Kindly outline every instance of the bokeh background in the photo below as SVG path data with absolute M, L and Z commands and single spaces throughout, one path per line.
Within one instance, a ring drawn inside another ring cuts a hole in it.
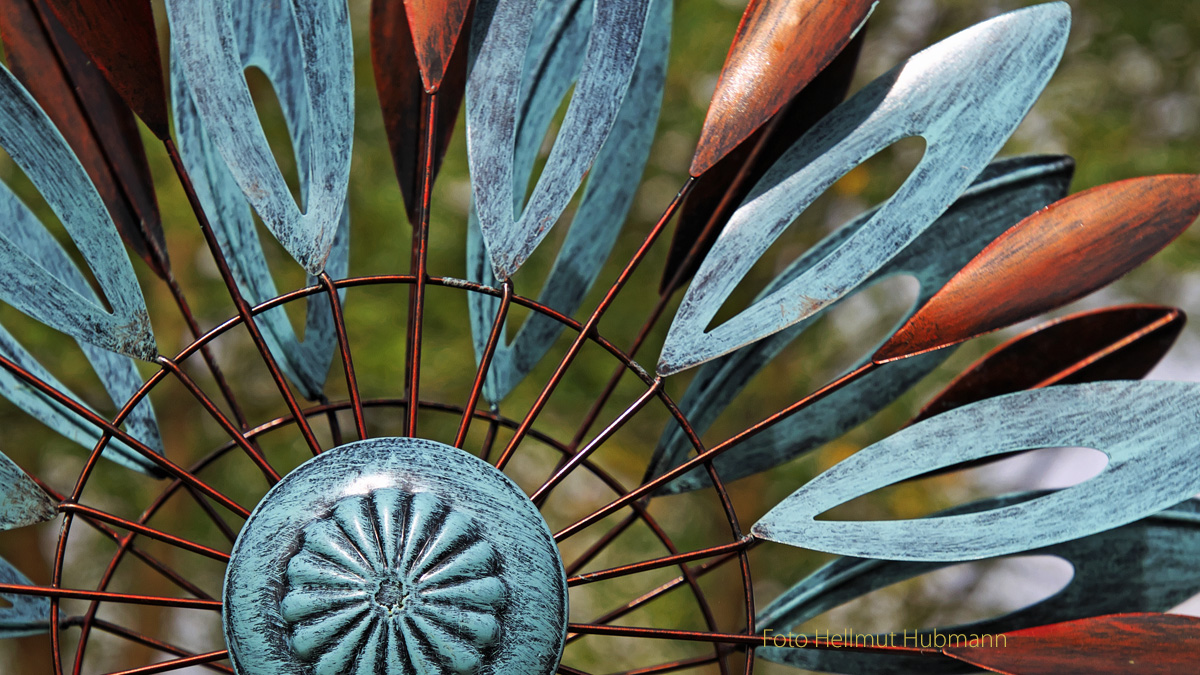
M 1078 161 L 1073 191 L 1124 178 L 1159 173 L 1196 172 L 1200 119 L 1200 4 L 1184 0 L 1072 0 L 1073 30 L 1062 66 L 1003 154 L 1066 153 Z M 745 0 L 684 0 L 676 5 L 667 87 L 656 142 L 623 235 L 581 314 L 587 314 L 682 183 L 724 57 Z M 1019 557 L 1011 561 L 962 565 L 877 592 L 806 625 L 804 629 L 900 630 L 988 617 L 1046 596 L 1068 580 L 1070 568 L 1059 561 Z M 833 311 L 762 372 L 704 437 L 717 442 L 828 381 L 884 337 L 915 297 L 915 284 L 901 278 L 872 287 Z M 366 0 L 352 0 L 357 78 L 355 143 L 350 191 L 352 275 L 408 272 L 410 231 L 388 153 L 370 60 Z M 1092 450 L 1054 450 L 880 491 L 840 509 L 844 518 L 909 518 L 985 496 L 1026 488 L 1070 485 L 1098 472 L 1103 463 Z M 902 426 L 943 384 L 1017 328 L 965 344 L 941 368 L 878 416 L 830 445 L 770 472 L 732 483 L 730 490 L 744 527 L 820 470 Z M 739 288 L 734 302 L 745 302 L 803 250 L 839 224 L 890 195 L 920 158 L 922 144 L 911 139 L 886 150 L 840 181 L 774 245 Z M 894 0 L 880 3 L 871 20 L 854 90 L 926 46 L 988 17 L 1032 3 L 1013 0 Z M 403 286 L 349 290 L 344 306 L 364 397 L 402 395 L 406 290 Z M 164 152 L 145 134 L 172 262 L 204 329 L 235 313 Z M 433 287 L 428 295 L 422 398 L 463 403 L 475 372 L 464 292 Z M 1200 233 L 1193 230 L 1126 279 L 1055 314 L 1125 302 L 1153 302 L 1197 310 L 1200 303 Z M 429 270 L 438 276 L 465 277 L 465 225 L 471 190 L 460 125 L 434 192 Z M 0 450 L 59 491 L 72 488 L 87 453 L 0 400 Z M 103 412 L 115 410 L 73 342 L 4 306 L 0 318 L 61 380 Z M 228 440 L 181 386 L 170 381 L 152 394 L 170 457 L 185 466 Z M 199 652 L 221 648 L 219 617 L 203 612 L 107 605 L 99 616 Z M 612 672 L 712 652 L 700 644 L 591 637 L 570 647 L 565 663 L 597 672 Z M 567 441 L 615 365 L 599 348 L 587 347 L 539 421 L 538 429 Z M 217 340 L 215 350 L 253 425 L 284 414 L 285 409 L 250 342 L 239 332 Z M 651 510 L 683 550 L 728 542 L 729 527 L 711 491 L 655 500 Z M 650 405 L 607 444 L 595 458 L 628 486 L 637 485 L 668 415 Z M 628 346 L 653 303 L 668 243 L 664 238 L 647 259 L 599 328 L 615 345 Z M 162 485 L 114 466 L 102 465 L 84 493 L 84 502 L 135 518 Z M 829 557 L 766 544 L 752 552 L 756 596 L 764 604 Z M 38 583 L 47 584 L 59 530 L 57 521 L 0 534 L 0 554 Z M 668 569 L 592 585 L 572 594 L 572 619 L 585 621 L 676 576 Z M 105 537 L 76 524 L 67 549 L 66 586 L 94 588 L 114 549 Z M 162 353 L 174 354 L 190 341 L 165 286 L 135 257 Z M 563 484 L 546 506 L 547 520 L 555 530 L 610 500 L 612 495 L 598 481 L 578 475 Z M 623 619 L 629 625 L 704 629 L 695 602 L 681 589 Z M 740 579 L 731 565 L 702 581 L 722 631 L 744 630 Z M 98 634 L 88 646 L 87 672 L 106 672 L 168 658 L 117 638 Z M 151 524 L 214 546 L 229 546 L 193 504 L 173 499 Z M 251 464 L 234 453 L 204 475 L 245 504 L 254 504 L 265 486 Z M 0 641 L 0 673 L 51 673 L 47 638 Z M 287 177 L 295 174 L 280 113 L 264 77 L 248 74 L 267 132 Z M 1152 378 L 1200 380 L 1200 333 L 1189 327 Z M 648 530 L 639 524 L 592 564 L 598 569 L 665 554 Z M 167 547 L 146 543 L 146 550 L 184 571 L 212 595 L 220 592 L 222 566 Z M 508 471 L 524 487 L 535 488 L 551 469 L 557 455 L 546 446 L 527 442 Z M 569 334 L 522 386 L 500 405 L 504 415 L 521 418 L 570 341 Z M 566 229 L 560 226 L 516 277 L 517 292 L 535 297 Z M 124 565 L 111 589 L 171 595 L 179 592 L 135 561 Z M 308 452 L 290 427 L 263 438 L 264 447 L 281 471 L 301 463 Z M 305 285 L 302 272 L 266 234 L 263 239 L 282 290 Z M 22 174 L 4 157 L 0 173 L 62 236 L 62 231 Z M 431 413 L 421 416 L 422 436 L 451 439 L 458 417 Z M 643 391 L 628 377 L 599 420 L 610 420 Z M 400 413 L 382 409 L 368 413 L 374 435 L 399 433 Z M 618 514 L 566 544 L 563 556 L 570 560 L 623 515 Z M 670 321 L 663 320 L 638 360 L 652 366 Z M 338 363 L 329 376 L 329 397 L 346 396 Z M 681 397 L 690 374 L 670 378 L 667 391 Z M 475 424 L 467 448 L 480 448 L 487 425 Z M 168 33 L 162 2 L 155 2 L 164 52 Z M 301 327 L 304 304 L 291 303 L 288 314 Z M 208 392 L 216 391 L 202 369 L 191 369 Z M 316 431 L 328 444 L 329 424 L 317 420 Z M 67 613 L 82 613 L 87 604 L 65 603 Z M 65 630 L 68 656 L 79 635 Z M 796 672 L 764 663 L 758 672 Z M 513 311 L 510 336 L 525 314 Z

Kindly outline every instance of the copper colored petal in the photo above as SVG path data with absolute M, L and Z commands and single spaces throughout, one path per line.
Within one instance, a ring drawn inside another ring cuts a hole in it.
M 158 138 L 165 140 L 170 136 L 166 106 L 164 79 L 153 13 L 149 0 L 45 0 L 64 27 L 129 106 Z
M 415 222 L 419 205 L 418 184 L 421 140 L 424 136 L 422 107 L 425 93 L 422 71 L 414 45 L 409 16 L 411 9 L 406 10 L 402 0 L 372 0 L 370 25 L 372 62 L 386 131 L 395 169 L 410 222 Z M 454 130 L 465 87 L 467 59 L 467 40 L 459 40 L 439 81 L 434 177 L 439 169 Z
M 660 286 L 660 292 L 674 291 L 693 275 L 724 225 L 751 189 L 788 148 L 817 122 L 843 101 L 853 79 L 865 34 L 865 27 L 827 67 L 776 114 L 699 178 L 681 208 Z
M 471 6 L 471 0 L 403 0 L 411 33 L 411 37 L 425 90 L 431 92 L 438 90 L 446 74 Z M 395 0 L 391 4 L 400 4 Z
M 15 0 L 0 6 L 0 31 L 10 67 L 43 107 L 79 158 L 103 199 L 122 237 L 158 276 L 165 278 L 169 267 L 159 211 L 143 146 L 133 114 L 57 20 L 43 0 Z
M 971 646 L 967 643 L 945 648 L 944 654 L 994 672 L 1012 675 L 1062 675 L 1070 673 L 1141 675 L 1175 675 L 1196 671 L 1196 655 L 1200 653 L 1200 618 L 1179 615 L 1146 613 L 1102 616 L 1020 630 L 994 637 L 992 641 L 1004 641 L 993 646 Z
M 865 21 L 876 3 L 871 0 L 846 0 L 839 2 L 816 0 L 751 0 L 743 16 L 721 73 L 702 129 L 697 151 L 689 171 L 694 176 L 701 175 L 748 137 L 803 88 L 841 52 Z
M 1110 283 L 1154 255 L 1187 228 L 1200 213 L 1200 175 L 1164 175 L 1114 182 L 1068 197 L 1021 221 L 994 241 L 959 272 L 925 305 L 917 311 L 872 357 L 880 364 L 948 346 L 1038 315 L 1068 303 Z
M 1033 328 L 991 351 L 962 373 L 918 414 L 913 423 L 966 404 L 1000 395 L 1056 384 L 1070 384 L 1106 380 L 1142 379 L 1170 349 L 1184 325 L 1187 316 L 1178 308 L 1149 305 L 1126 305 L 1070 315 Z

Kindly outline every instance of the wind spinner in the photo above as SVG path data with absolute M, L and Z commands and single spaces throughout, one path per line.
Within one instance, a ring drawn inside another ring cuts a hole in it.
M 345 0 L 166 0 L 171 62 L 165 79 L 148 0 L 3 0 L 0 27 L 9 67 L 0 72 L 0 144 L 62 223 L 61 238 L 9 187 L 0 188 L 0 296 L 12 308 L 76 340 L 116 408 L 111 415 L 71 392 L 14 337 L 0 329 L 0 392 L 15 406 L 90 452 L 72 475 L 32 476 L 0 454 L 0 524 L 5 530 L 58 520 L 49 569 L 24 569 L 0 559 L 0 638 L 38 636 L 52 672 L 163 673 L 193 668 L 242 674 L 577 674 L 592 669 L 588 643 L 638 647 L 651 661 L 626 673 L 751 671 L 760 663 L 838 673 L 1184 673 L 1200 652 L 1200 621 L 1161 613 L 1199 592 L 1200 385 L 1141 380 L 1182 329 L 1181 310 L 1139 304 L 1064 317 L 1012 340 L 966 370 L 906 428 L 841 460 L 746 527 L 725 485 L 809 453 L 873 416 L 947 359 L 953 345 L 1058 308 L 1109 283 L 1161 250 L 1200 215 L 1200 176 L 1170 175 L 1125 180 L 1067 196 L 1073 161 L 1056 155 L 993 159 L 1045 86 L 1066 48 L 1071 13 L 1064 2 L 1036 5 L 977 24 L 914 55 L 846 98 L 873 1 L 751 0 L 721 73 L 686 181 L 594 307 L 586 301 L 616 243 L 650 152 L 662 98 L 673 8 L 670 0 L 374 0 L 370 8 L 371 53 L 388 141 L 412 229 L 411 261 L 386 274 L 349 276 L 351 145 L 355 121 L 351 9 Z M 957 563 L 1019 554 L 1056 556 L 1074 566 L 1070 584 L 1042 602 L 984 622 L 895 634 L 795 635 L 795 626 L 871 591 Z M 871 355 L 816 391 L 716 442 L 701 437 L 755 375 L 840 301 L 893 274 L 915 277 L 921 287 L 914 307 Z M 923 518 L 885 521 L 823 520 L 824 512 L 890 484 L 1019 451 L 1070 445 L 1098 449 L 1108 457 L 1099 475 L 1067 489 L 998 496 Z M 889 146 L 916 135 L 927 142 L 921 161 L 892 196 L 807 249 L 740 312 L 725 318 L 721 309 L 769 246 L 838 179 Z M 207 330 L 192 313 L 167 246 L 135 115 L 164 146 L 236 312 Z M 429 266 L 433 184 L 464 102 L 472 201 L 463 280 Z M 476 353 L 455 401 L 430 398 L 430 360 L 444 358 L 429 312 L 433 296 L 463 298 Z M 631 345 L 608 338 L 600 323 L 656 243 L 670 248 L 653 311 Z M 697 548 L 675 543 L 657 505 L 684 493 L 706 493 L 729 531 L 723 543 Z M 833 560 L 780 594 L 755 588 L 751 551 L 770 542 L 834 554 Z M 568 439 L 543 420 L 555 394 L 585 359 L 604 359 L 615 369 Z M 657 412 L 669 420 L 657 441 L 644 437 L 645 478 L 631 486 L 596 453 L 635 418 Z M 296 197 L 266 136 L 245 72 L 259 69 L 276 93 L 295 156 Z M 128 251 L 133 250 L 177 305 L 190 341 L 174 354 L 156 333 Z M 355 370 L 355 329 L 393 334 L 396 375 Z M 204 416 L 226 435 L 200 459 L 183 456 L 191 440 L 166 433 L 171 416 Z M 568 228 L 542 289 L 524 288 L 518 272 L 554 227 Z M 305 273 L 308 283 L 280 295 L 259 223 Z M 234 335 L 255 352 L 270 382 L 254 390 L 220 343 Z M 658 570 L 673 577 L 639 594 L 579 595 L 600 582 L 635 580 Z M 651 625 L 632 621 L 678 589 L 689 595 L 690 613 Z M 649 532 L 659 553 L 604 566 L 615 541 Z M 634 360 L 674 301 L 679 301 L 654 369 Z M 725 569 L 737 579 L 736 606 L 714 603 L 704 577 Z M 513 481 L 514 457 L 548 451 L 535 485 Z M 356 293 L 392 293 L 385 309 L 349 322 Z M 122 475 L 123 501 L 105 502 L 94 476 Z M 610 417 L 622 381 L 636 383 L 638 396 Z M 170 386 L 191 397 L 191 408 L 160 405 Z M 261 398 L 277 396 L 287 412 L 260 418 Z M 205 649 L 176 643 L 180 627 L 210 641 Z M 512 408 L 513 392 L 533 380 L 532 403 Z M 677 402 L 667 384 L 687 371 L 691 380 Z M 692 650 L 683 659 L 652 656 L 680 642 Z M 589 510 L 564 516 L 545 507 L 565 502 Z M 215 636 L 192 629 L 220 619 Z M 132 516 L 104 504 L 137 503 Z

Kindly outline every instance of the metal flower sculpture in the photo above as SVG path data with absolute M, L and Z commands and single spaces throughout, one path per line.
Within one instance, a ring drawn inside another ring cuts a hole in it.
M 1034 5 L 972 26 L 913 55 L 846 98 L 875 1 L 750 0 L 725 62 L 684 184 L 610 284 L 597 286 L 641 184 L 662 103 L 673 8 L 671 0 L 373 0 L 367 21 L 385 136 L 412 229 L 409 266 L 350 278 L 352 148 L 355 126 L 352 11 L 345 0 L 166 0 L 171 60 L 164 70 L 149 0 L 2 0 L 0 28 L 9 67 L 0 69 L 0 143 L 29 185 L 0 185 L 0 295 L 27 344 L 53 328 L 77 342 L 115 411 L 93 390 L 76 395 L 51 372 L 59 366 L 0 327 L 0 395 L 88 452 L 84 463 L 35 477 L 0 453 L 0 529 L 26 528 L 60 518 L 47 570 L 0 562 L 0 638 L 35 636 L 51 672 L 163 673 L 194 667 L 243 675 L 466 673 L 521 675 L 586 672 L 595 642 L 649 660 L 627 672 L 752 671 L 759 662 L 837 673 L 1181 673 L 1200 654 L 1200 620 L 1161 613 L 1199 592 L 1200 384 L 1141 380 L 1181 331 L 1181 310 L 1134 304 L 1064 317 L 1013 339 L 970 367 L 903 429 L 837 462 L 745 527 L 727 483 L 772 469 L 837 439 L 885 408 L 946 360 L 954 345 L 1059 308 L 1108 284 L 1157 253 L 1200 216 L 1200 175 L 1126 179 L 1067 196 L 1074 161 L 1058 155 L 994 159 L 1049 81 L 1065 51 L 1072 13 L 1063 1 Z M 795 635 L 796 626 L 867 593 L 959 562 L 1019 555 L 1057 556 L 1074 567 L 1067 586 L 1036 604 L 982 622 L 894 634 Z M 758 373 L 837 305 L 894 274 L 918 280 L 917 301 L 874 352 L 825 385 L 715 443 L 701 437 Z M 831 509 L 893 484 L 1028 449 L 1090 447 L 1108 458 L 1098 476 L 1065 489 L 995 496 L 920 518 L 882 521 L 821 519 Z M 831 186 L 885 148 L 916 135 L 927 143 L 918 165 L 892 196 L 809 247 L 736 314 L 725 312 L 736 289 L 777 239 Z M 137 120 L 162 144 L 235 311 L 206 329 L 178 280 Z M 650 318 L 627 349 L 599 324 L 672 222 L 678 220 Z M 469 223 L 460 236 L 433 217 L 433 188 L 463 104 L 470 179 Z M 754 586 L 751 549 L 782 545 L 835 555 L 783 592 Z M 677 546 L 660 504 L 699 493 L 691 522 L 718 512 L 730 531 L 719 544 Z M 645 478 L 628 488 L 627 467 L 603 464 L 595 454 L 638 418 L 659 415 L 661 436 L 636 438 Z M 587 410 L 549 411 L 561 385 L 588 360 L 617 366 Z M 285 171 L 263 125 L 246 72 L 259 71 L 276 95 L 295 166 Z M 430 319 L 436 297 L 470 325 L 475 364 L 440 348 L 451 330 Z M 386 364 L 355 370 L 355 334 L 400 335 Z M 558 227 L 561 245 L 534 300 L 520 271 Z M 431 266 L 431 238 L 445 233 L 466 253 L 466 280 Z M 634 359 L 683 289 L 653 372 Z M 714 603 L 700 577 L 727 572 L 738 606 Z M 659 553 L 615 556 L 627 532 L 649 533 Z M 690 592 L 691 614 L 645 612 L 677 588 Z M 192 336 L 174 356 L 151 324 L 190 330 Z M 23 200 L 35 191 L 62 224 L 61 233 Z M 146 301 L 165 290 L 180 312 L 165 318 Z M 666 383 L 687 370 L 692 376 L 677 403 Z M 100 537 L 117 547 L 108 564 L 96 568 Z M 683 643 L 686 656 L 658 656 Z

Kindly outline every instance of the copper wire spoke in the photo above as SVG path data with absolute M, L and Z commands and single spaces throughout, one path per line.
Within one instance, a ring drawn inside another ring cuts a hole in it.
M 560 362 L 554 373 L 541 392 L 497 462 L 497 468 L 503 469 L 561 381 L 566 371 L 577 356 L 586 340 L 596 329 L 598 323 L 647 253 L 653 246 L 680 205 L 695 184 L 695 178 L 689 177 L 634 255 L 626 265 L 601 302 L 581 328 L 580 333 Z
M 70 502 L 64 502 L 59 505 L 59 510 L 65 513 L 71 512 L 85 515 L 93 519 L 115 525 L 153 539 L 167 543 L 178 548 L 196 553 L 223 562 L 228 562 L 230 558 L 229 554 L 190 541 L 161 531 L 156 529 L 121 518 L 97 509 Z
M 173 655 L 183 657 L 195 656 L 195 654 L 171 644 L 160 641 L 124 627 L 101 619 L 94 619 L 92 623 L 96 629 L 122 638 L 135 643 Z M 203 664 L 204 668 L 218 672 L 233 673 L 232 667 L 211 663 Z M 64 627 L 78 625 L 80 617 L 73 617 L 63 622 Z
M 102 601 L 132 604 L 155 605 L 187 609 L 200 609 L 220 612 L 222 602 L 213 600 L 164 597 L 70 589 L 63 588 L 0 583 L 0 592 L 22 595 L 27 595 L 60 599 L 98 600 Z
M 720 657 L 718 654 L 711 656 L 703 656 L 690 658 L 648 667 L 624 671 L 613 675 L 650 675 L 660 673 L 674 672 L 705 665 L 717 661 Z
M 149 675 L 153 673 L 162 673 L 221 660 L 229 658 L 227 649 L 163 662 L 148 666 L 108 673 L 107 675 Z
M 627 355 L 587 325 L 514 293 L 510 284 L 495 288 L 451 278 L 427 277 L 430 284 L 487 294 L 500 299 L 502 307 L 517 305 L 545 315 L 573 330 L 585 340 L 597 344 L 620 362 L 623 371 L 632 371 L 648 387 L 635 403 L 622 412 L 610 427 L 603 431 L 580 453 L 529 425 L 524 434 L 555 449 L 562 457 L 559 468 L 566 466 L 571 470 L 582 468 L 597 477 L 620 497 L 630 493 L 617 480 L 589 460 L 588 456 L 613 434 L 619 427 L 652 399 L 656 398 L 668 408 L 676 422 L 686 426 L 687 422 L 661 386 L 661 381 L 652 377 Z M 139 520 L 145 521 L 164 504 L 167 498 L 184 487 L 196 497 L 210 497 L 227 506 L 217 495 L 216 491 L 198 478 L 198 474 L 230 451 L 253 443 L 261 435 L 296 423 L 294 414 L 290 413 L 253 427 L 240 429 L 231 422 L 221 425 L 230 440 L 188 469 L 174 468 L 174 479 Z M 642 500 L 628 503 L 632 510 L 625 522 L 643 521 L 668 550 L 670 556 L 646 562 L 656 566 L 676 565 L 681 569 L 679 585 L 688 585 L 696 599 L 710 631 L 716 630 L 716 620 L 698 584 L 696 575 L 685 562 L 693 559 L 694 552 L 680 554 L 666 533 L 647 512 Z M 336 290 L 361 286 L 400 284 L 416 285 L 415 275 L 382 275 L 326 281 L 282 295 L 250 308 L 247 314 L 253 316 L 283 304 L 323 292 L 336 297 Z M 458 415 L 462 419 L 486 419 L 490 424 L 484 443 L 486 453 L 501 427 L 519 430 L 522 423 L 504 417 L 494 410 L 469 410 L 465 407 L 431 401 L 421 401 L 419 408 Z M 200 352 L 208 343 L 246 321 L 244 316 L 238 315 L 228 319 L 202 335 L 168 361 L 178 369 L 191 356 Z M 86 633 L 93 627 L 100 627 L 95 612 L 101 603 L 139 597 L 88 590 L 75 597 L 92 600 L 90 611 L 80 624 L 83 629 L 76 667 L 82 666 L 83 651 L 87 642 Z M 137 536 L 148 536 L 154 528 L 136 528 L 120 540 L 101 587 L 107 586 L 125 554 L 136 551 L 133 543 Z M 335 415 L 338 410 L 355 410 L 354 393 L 349 401 L 327 402 L 301 409 L 303 418 L 318 415 Z M 173 369 L 161 363 L 162 369 L 154 374 L 122 410 L 124 414 L 146 396 Z M 217 609 L 220 602 L 211 600 L 182 600 L 144 596 L 143 602 L 176 603 L 168 606 L 191 606 Z M 364 409 L 372 407 L 408 407 L 406 398 L 358 400 L 357 405 Z M 600 553 L 616 539 L 618 532 L 605 537 L 575 564 L 576 568 Z M 117 426 L 125 416 L 119 414 L 118 419 L 109 424 L 99 419 L 105 445 L 108 438 L 123 436 Z M 477 402 L 487 368 L 478 368 L 472 390 L 471 403 Z M 714 654 L 704 658 L 719 665 L 722 672 L 727 672 L 721 645 L 714 643 Z M 101 448 L 97 447 L 77 488 L 81 489 Z M 63 524 L 74 515 L 85 516 L 79 508 L 67 507 Z M 73 591 L 69 590 L 51 597 L 57 611 L 57 599 Z M 69 530 L 64 524 L 64 532 L 60 536 L 60 545 L 65 543 Z M 570 472 L 555 471 L 552 475 L 561 480 Z M 349 354 L 349 339 L 340 338 L 340 342 Z M 339 330 L 344 330 L 344 316 L 340 321 L 334 318 Z M 244 517 L 248 513 L 243 509 L 235 512 Z M 222 529 L 229 535 L 233 532 L 226 527 Z M 716 485 L 720 483 L 719 476 L 714 475 Z M 177 654 L 183 659 L 196 657 Z M 502 318 L 495 324 L 503 326 Z M 718 493 L 723 494 L 723 485 Z
M 826 385 L 820 389 L 715 446 L 640 486 L 632 491 L 555 534 L 556 540 L 561 540 L 571 536 L 632 501 L 650 494 L 667 483 L 699 466 L 707 465 L 720 454 L 741 442 L 767 429 L 791 415 L 820 400 L 877 367 L 875 363 L 870 362 Z M 684 427 L 686 432 L 691 427 Z
M 483 388 L 491 363 L 500 340 L 505 322 L 512 299 L 513 291 L 513 285 L 509 279 L 502 284 L 502 295 L 501 302 L 491 328 L 484 352 L 481 358 L 463 414 L 455 439 L 454 446 L 461 449 L 465 442 L 474 411 Z
M 260 469 L 271 485 L 278 483 L 281 477 L 264 456 L 261 451 L 248 441 L 239 429 L 219 409 L 215 404 L 203 391 L 195 381 L 191 378 L 176 364 L 168 358 L 160 356 L 158 361 L 164 368 L 168 369 L 201 404 L 205 409 L 230 437 L 234 439 L 247 455 Z
M 366 440 L 367 434 L 364 413 L 355 372 L 340 299 L 337 290 L 328 274 L 323 272 L 319 279 L 329 295 L 331 310 L 334 319 L 339 350 L 344 368 L 348 391 L 351 398 L 356 428 L 360 440 Z M 336 415 L 330 415 L 331 425 L 336 425 Z M 339 439 L 336 444 L 341 444 Z
M 624 532 L 634 523 L 638 520 L 637 512 L 628 515 L 621 521 L 602 536 L 574 561 L 565 568 L 566 574 L 571 577 L 580 569 L 606 548 L 612 540 Z
M 304 438 L 314 455 L 319 454 L 321 449 L 306 418 L 298 414 L 300 407 L 256 323 L 249 320 L 251 308 L 239 290 L 237 283 L 218 242 L 173 140 L 167 137 L 164 141 L 164 146 L 199 224 L 207 244 L 230 296 L 239 314 L 245 322 L 245 327 L 267 367 L 276 386 L 290 410 L 297 415 L 297 423 Z
M 586 459 L 609 439 L 653 398 L 662 387 L 662 379 L 655 379 L 655 383 L 624 411 L 586 446 L 581 450 L 572 454 L 570 458 L 557 469 L 531 496 L 531 500 L 540 507 L 548 497 L 551 490 L 556 486 L 581 462 Z
M 567 582 L 569 586 L 581 585 L 675 565 L 700 559 L 717 556 L 746 549 L 756 540 L 750 537 L 744 537 L 737 541 L 727 544 L 689 552 L 607 569 L 568 578 Z
M 658 598 L 688 582 L 689 577 L 685 575 L 680 575 L 656 588 L 589 622 L 591 624 L 607 624 Z M 696 579 L 730 561 L 740 557 L 735 553 L 728 553 L 717 559 L 687 569 L 692 578 Z M 584 636 L 582 634 L 569 634 L 567 639 L 568 643 Z

